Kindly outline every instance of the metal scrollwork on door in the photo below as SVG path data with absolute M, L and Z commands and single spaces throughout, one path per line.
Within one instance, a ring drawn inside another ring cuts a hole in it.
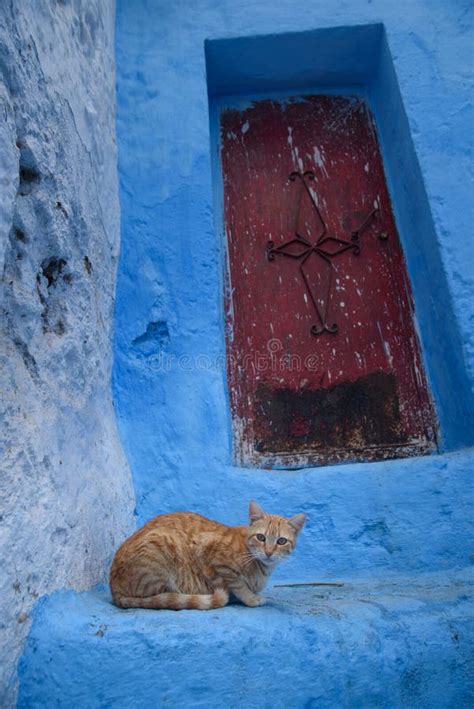
M 360 254 L 360 235 L 376 217 L 378 210 L 377 206 L 369 213 L 356 230 L 350 234 L 350 240 L 339 238 L 328 234 L 327 227 L 307 182 L 315 180 L 315 174 L 311 171 L 293 172 L 289 175 L 289 180 L 293 182 L 299 181 L 301 185 L 296 221 L 295 236 L 277 247 L 270 239 L 267 245 L 267 259 L 272 262 L 276 256 L 285 256 L 299 261 L 299 269 L 308 294 L 318 317 L 318 323 L 311 325 L 311 334 L 317 336 L 325 333 L 335 334 L 339 331 L 337 323 L 328 323 L 328 312 L 334 267 L 331 260 L 350 250 L 355 255 Z M 297 233 L 299 216 L 303 191 L 307 194 L 320 221 L 322 230 L 316 242 L 312 243 L 306 238 Z M 308 260 L 315 257 L 322 259 L 329 265 L 328 274 L 322 293 L 315 294 L 311 285 L 307 270 Z M 388 237 L 385 232 L 379 236 L 384 240 Z

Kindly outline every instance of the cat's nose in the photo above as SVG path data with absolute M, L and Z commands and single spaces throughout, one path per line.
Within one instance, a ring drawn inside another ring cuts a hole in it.
M 272 556 L 272 551 L 271 551 L 267 549 L 265 551 L 266 556 L 268 557 Z

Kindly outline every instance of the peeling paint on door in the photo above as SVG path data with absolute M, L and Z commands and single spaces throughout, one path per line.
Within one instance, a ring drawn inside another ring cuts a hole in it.
M 245 110 L 226 109 L 221 115 L 221 154 L 224 184 L 224 208 L 228 250 L 227 327 L 228 376 L 234 431 L 234 455 L 238 464 L 288 468 L 345 460 L 369 460 L 425 453 L 435 448 L 435 423 L 414 326 L 410 286 L 391 207 L 373 121 L 365 102 L 355 97 L 318 96 L 284 102 L 260 101 Z

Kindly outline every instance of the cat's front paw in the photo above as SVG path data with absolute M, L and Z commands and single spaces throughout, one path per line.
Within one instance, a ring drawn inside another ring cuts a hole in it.
M 265 604 L 265 600 L 263 597 L 255 595 L 251 598 L 246 600 L 246 605 L 250 607 L 256 607 L 261 606 Z

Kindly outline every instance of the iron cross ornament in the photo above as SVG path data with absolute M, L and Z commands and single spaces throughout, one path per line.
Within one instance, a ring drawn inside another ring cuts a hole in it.
M 337 323 L 328 324 L 328 311 L 332 285 L 332 278 L 334 270 L 332 260 L 347 251 L 351 251 L 355 255 L 360 254 L 360 235 L 375 218 L 378 212 L 378 206 L 370 212 L 357 229 L 351 232 L 349 240 L 338 238 L 329 234 L 325 223 L 308 183 L 315 180 L 315 176 L 312 171 L 298 172 L 294 171 L 288 176 L 291 182 L 300 181 L 301 185 L 296 221 L 297 225 L 301 206 L 302 195 L 306 193 L 319 219 L 322 230 L 316 242 L 312 243 L 306 238 L 297 233 L 298 226 L 296 226 L 295 236 L 277 247 L 270 239 L 267 245 L 267 259 L 272 262 L 276 256 L 285 256 L 299 261 L 299 269 L 308 294 L 318 317 L 318 323 L 312 325 L 310 329 L 312 335 L 317 336 L 325 333 L 335 334 L 339 331 Z M 329 265 L 325 288 L 322 293 L 315 293 L 305 268 L 311 258 L 319 258 Z M 379 235 L 381 239 L 386 240 L 387 236 L 385 232 Z

